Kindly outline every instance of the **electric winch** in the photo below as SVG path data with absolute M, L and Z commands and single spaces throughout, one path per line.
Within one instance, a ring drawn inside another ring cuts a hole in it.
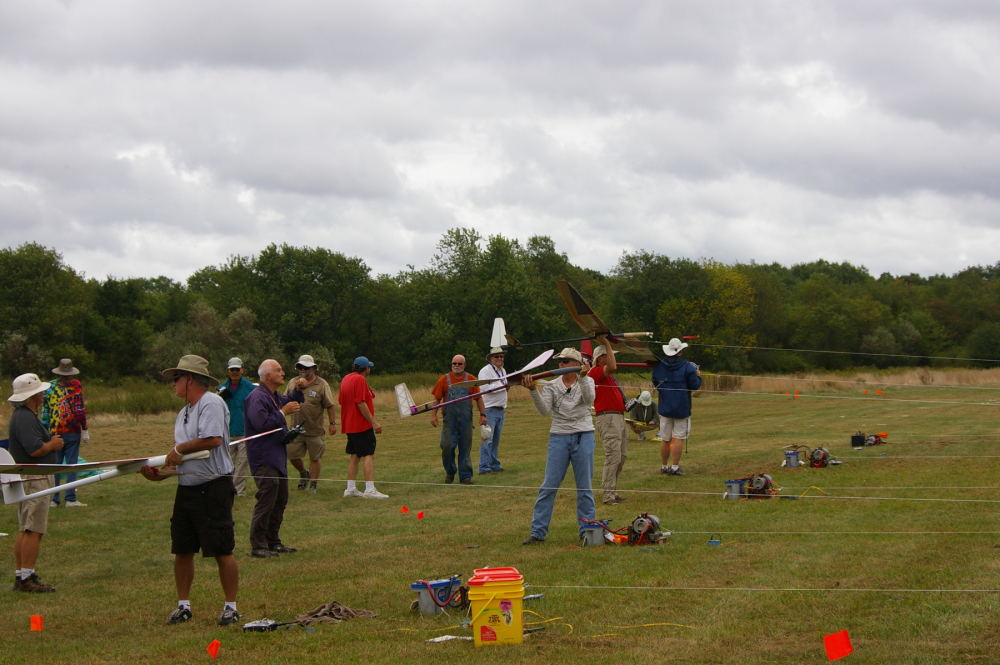
M 811 449 L 807 446 L 794 446 L 788 448 L 785 453 L 786 460 L 784 466 L 791 466 L 797 463 L 806 464 L 810 467 L 815 468 L 824 468 L 833 465 L 837 465 L 841 464 L 826 448 L 822 447 Z M 798 454 L 804 454 L 808 461 L 798 462 Z
M 589 529 L 599 529 L 605 534 L 603 539 L 618 544 L 627 544 L 631 546 L 659 544 L 666 540 L 668 536 L 672 535 L 670 531 L 663 531 L 658 517 L 647 513 L 642 513 L 632 521 L 631 525 L 614 530 L 607 525 L 611 520 L 596 521 L 586 521 Z
M 853 449 L 860 449 L 867 446 L 883 445 L 888 443 L 885 439 L 889 436 L 888 432 L 873 434 L 868 434 L 864 433 L 859 430 L 856 434 L 851 436 L 851 441 Z

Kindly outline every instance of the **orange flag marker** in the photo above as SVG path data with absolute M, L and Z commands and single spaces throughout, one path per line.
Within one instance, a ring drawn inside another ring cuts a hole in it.
M 824 644 L 827 653 L 828 659 L 833 661 L 844 657 L 854 652 L 851 644 L 847 629 L 833 634 L 824 636 Z
M 221 644 L 217 639 L 212 641 L 206 649 L 208 653 L 213 659 L 217 658 Z
M 864 394 L 868 394 L 868 390 L 864 390 Z
M 405 505 L 401 507 L 401 511 L 399 511 L 403 514 L 408 514 L 409 511 L 407 507 Z
M 43 631 L 43 616 L 39 615 L 30 615 L 30 631 Z
M 417 513 L 417 518 L 418 520 L 422 520 L 424 517 L 424 511 L 421 511 Z
M 877 390 L 876 393 L 878 395 L 882 395 L 884 394 L 883 391 L 879 390 Z

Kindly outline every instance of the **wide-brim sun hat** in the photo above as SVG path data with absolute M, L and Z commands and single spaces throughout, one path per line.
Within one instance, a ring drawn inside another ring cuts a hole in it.
M 317 365 L 312 356 L 304 354 L 305 355 L 301 355 L 296 363 L 296 367 L 300 367 L 299 366 L 308 368 L 312 367 L 316 367 Z
M 60 360 L 59 366 L 51 370 L 53 374 L 64 376 L 70 376 L 79 374 L 79 369 L 74 367 L 71 359 L 64 358 Z
M 673 356 L 681 352 L 681 351 L 689 346 L 687 343 L 681 342 L 681 340 L 677 338 L 672 338 L 667 345 L 663 345 L 663 351 L 668 356 Z
M 572 360 L 582 363 L 582 356 L 579 350 L 570 347 L 566 347 L 558 354 L 552 357 L 552 360 Z
M 639 403 L 647 407 L 651 405 L 652 401 L 651 394 L 647 391 L 643 391 L 639 397 Z
M 487 355 L 488 358 L 498 355 L 502 356 L 506 354 L 506 350 L 501 347 L 492 347 Z
M 8 399 L 9 402 L 23 402 L 34 395 L 46 390 L 51 386 L 50 382 L 42 382 L 36 374 L 30 373 L 28 374 L 23 374 L 14 379 L 12 383 L 13 394 Z
M 207 360 L 197 355 L 185 355 L 179 361 L 177 367 L 163 370 L 162 375 L 167 378 L 171 378 L 176 375 L 182 373 L 194 374 L 204 376 L 216 382 L 219 381 L 209 373 Z

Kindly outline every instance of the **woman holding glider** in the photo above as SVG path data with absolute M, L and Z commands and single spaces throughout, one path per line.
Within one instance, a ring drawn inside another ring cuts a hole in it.
M 548 383 L 540 392 L 529 374 L 522 378 L 522 385 L 529 390 L 536 410 L 543 415 L 553 414 L 550 432 L 544 480 L 535 503 L 530 535 L 521 545 L 529 545 L 544 541 L 548 531 L 556 493 L 572 463 L 577 491 L 577 516 L 581 539 L 585 520 L 595 520 L 595 504 L 592 489 L 593 462 L 595 447 L 594 426 L 590 410 L 595 398 L 595 383 L 588 375 L 590 364 L 582 361 L 580 352 L 572 348 L 566 348 L 554 358 L 563 367 L 580 366 L 580 372 L 567 374 Z

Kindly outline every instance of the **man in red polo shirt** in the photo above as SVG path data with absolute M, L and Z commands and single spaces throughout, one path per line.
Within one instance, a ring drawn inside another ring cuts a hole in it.
M 353 361 L 352 372 L 342 380 L 339 392 L 339 402 L 341 406 L 342 430 L 347 436 L 346 453 L 351 456 L 348 467 L 348 483 L 343 497 L 359 497 L 373 499 L 385 499 L 389 496 L 377 491 L 374 484 L 374 457 L 376 446 L 376 434 L 382 433 L 382 427 L 374 418 L 374 394 L 367 383 L 366 378 L 374 364 L 362 355 Z M 363 493 L 356 489 L 356 475 L 362 459 L 366 488 Z
M 595 425 L 601 439 L 605 455 L 605 459 L 602 479 L 603 503 L 607 505 L 614 505 L 625 500 L 616 491 L 618 477 L 625 463 L 627 451 L 628 431 L 624 416 L 625 406 L 624 393 L 613 375 L 617 369 L 614 352 L 609 352 L 609 345 L 606 336 L 597 336 L 597 341 L 602 344 L 593 350 L 594 366 L 588 374 L 595 384 L 595 397 L 594 406 L 596 414 Z

